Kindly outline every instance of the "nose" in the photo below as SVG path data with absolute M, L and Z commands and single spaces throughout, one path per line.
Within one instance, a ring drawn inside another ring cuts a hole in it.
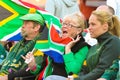
M 66 28 L 67 26 L 66 25 L 62 25 L 62 28 Z
M 22 27 L 23 28 L 26 26 L 23 24 Z
M 89 25 L 88 30 L 91 30 L 92 26 L 91 28 L 91 25 Z

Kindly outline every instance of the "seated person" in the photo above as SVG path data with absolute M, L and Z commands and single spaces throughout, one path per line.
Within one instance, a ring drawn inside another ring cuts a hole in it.
M 23 20 L 23 24 L 21 30 L 21 34 L 23 37 L 12 49 L 8 54 L 6 58 L 5 57 L 3 64 L 2 62 L 2 66 L 0 70 L 0 80 L 6 80 L 7 77 L 3 78 L 3 77 L 9 75 L 7 74 L 11 74 L 11 76 L 7 76 L 11 78 L 12 77 L 14 72 L 18 72 L 17 71 L 26 67 L 28 66 L 25 64 L 24 63 L 24 59 L 20 56 L 22 55 L 26 55 L 28 52 L 33 50 L 34 46 L 36 43 L 36 42 L 40 37 L 40 33 L 43 31 L 45 24 L 43 17 L 39 14 L 35 12 L 34 13 L 32 12 L 33 13 L 29 12 L 31 13 L 25 14 L 27 15 L 20 17 L 22 18 L 19 18 Z M 31 11 L 31 9 L 29 10 Z M 33 11 L 35 11 L 34 9 Z M 23 72 L 22 74 L 24 74 Z M 13 80 L 12 78 L 11 80 Z
M 97 44 L 91 47 L 88 53 L 86 60 L 86 64 L 87 64 L 84 69 L 83 67 L 82 70 L 79 75 L 79 78 L 75 79 L 76 80 L 95 80 L 97 79 L 104 73 L 105 69 L 106 69 L 112 64 L 113 60 L 117 59 L 119 57 L 120 53 L 120 48 L 119 50 L 120 45 L 120 41 L 118 37 L 116 36 L 114 35 L 116 35 L 120 36 L 120 30 L 119 32 L 120 26 L 120 25 L 119 21 L 117 17 L 112 15 L 113 14 L 109 14 L 107 11 L 103 11 L 97 10 L 95 11 L 93 11 L 89 19 L 89 28 L 88 28 L 90 32 L 90 36 L 93 38 L 96 38 L 98 42 Z

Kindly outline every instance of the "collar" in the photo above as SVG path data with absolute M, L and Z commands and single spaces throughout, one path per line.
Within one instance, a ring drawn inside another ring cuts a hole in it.
M 105 32 L 105 33 L 101 35 L 97 38 L 95 38 L 99 41 L 97 42 L 100 43 L 100 44 L 107 39 L 113 35 L 108 32 Z

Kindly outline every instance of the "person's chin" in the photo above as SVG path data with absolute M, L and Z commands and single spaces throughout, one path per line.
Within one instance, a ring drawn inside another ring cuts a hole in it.
M 23 38 L 27 37 L 27 35 L 23 34 L 21 34 Z
M 69 37 L 68 36 L 67 34 L 63 34 L 62 37 L 63 38 Z

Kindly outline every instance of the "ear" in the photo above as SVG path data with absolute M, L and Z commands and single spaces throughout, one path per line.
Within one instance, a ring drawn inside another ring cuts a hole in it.
M 77 34 L 83 33 L 81 32 L 83 31 L 82 28 L 78 28 L 77 30 Z
M 40 25 L 36 25 L 38 26 L 35 26 L 34 30 L 35 28 L 35 31 L 39 31 L 39 30 L 41 26 Z
M 108 30 L 108 23 L 106 22 L 103 24 L 104 30 Z

